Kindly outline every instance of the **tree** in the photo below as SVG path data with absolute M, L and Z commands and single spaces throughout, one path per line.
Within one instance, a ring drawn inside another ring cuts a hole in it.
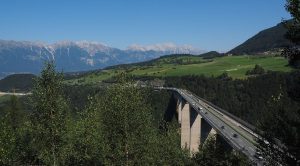
M 71 127 L 69 137 L 68 135 L 70 141 L 69 146 L 69 150 L 68 165 L 103 165 L 104 161 L 104 158 L 106 154 L 106 147 L 104 141 L 101 122 L 100 111 L 98 110 L 99 104 L 95 98 L 89 97 L 89 102 L 87 107 L 81 112 L 79 112 L 79 120 L 73 121 L 73 125 L 69 126 Z
M 0 123 L 0 129 L 1 127 L 0 134 L 0 164 L 6 165 L 4 164 L 12 165 L 16 160 L 16 150 L 18 139 L 18 131 L 20 126 L 23 121 L 21 120 L 23 117 L 21 114 L 21 108 L 20 103 L 17 97 L 15 96 L 11 96 L 10 99 L 9 103 L 4 110 L 4 114 L 2 118 L 1 116 Z
M 30 129 L 31 127 L 32 140 L 31 144 L 33 148 L 37 154 L 37 160 L 39 160 L 43 163 L 49 165 L 58 165 L 63 164 L 65 156 L 66 155 L 63 151 L 64 146 L 66 142 L 65 138 L 67 121 L 68 115 L 68 106 L 66 101 L 63 96 L 62 89 L 62 82 L 63 78 L 61 73 L 57 73 L 53 62 L 47 62 L 40 76 L 36 78 L 33 90 L 31 99 L 32 105 L 33 110 L 30 117 L 31 122 Z
M 290 40 L 291 42 L 295 44 L 295 46 L 287 48 L 286 47 L 282 53 L 283 56 L 289 59 L 289 64 L 292 66 L 296 67 L 300 67 L 300 50 L 299 46 L 300 42 L 300 1 L 298 0 L 287 0 L 287 2 L 285 6 L 286 10 L 291 14 L 292 18 L 292 20 L 284 21 L 284 23 L 287 29 L 286 38 Z
M 265 161 L 266 161 L 265 165 L 297 165 L 297 158 L 299 154 L 299 130 L 296 126 L 300 126 L 300 121 L 297 117 L 297 114 L 295 110 L 290 110 L 280 103 L 282 100 L 286 100 L 285 95 L 278 97 L 274 97 L 271 101 L 267 102 L 273 110 L 265 113 L 264 117 L 260 123 L 259 127 L 263 132 L 261 136 L 257 141 L 259 144 L 259 148 Z M 288 104 L 293 106 L 293 103 Z
M 172 122 L 170 123 L 163 121 L 161 125 L 162 128 L 159 135 L 159 142 L 157 147 L 159 150 L 158 155 L 159 153 L 159 157 L 156 163 L 156 165 L 187 165 L 191 164 L 190 156 L 190 152 L 189 151 L 185 149 L 181 149 L 180 142 L 180 134 L 178 131 L 178 124 Z
M 21 110 L 21 105 L 17 96 L 12 95 L 8 104 L 4 111 L 6 111 L 5 112 L 4 116 L 0 119 L 0 129 L 1 127 L 0 134 L 0 164 L 6 165 L 5 164 L 11 165 L 16 164 L 19 160 L 21 152 L 22 142 L 22 136 L 23 132 L 22 131 L 24 123 L 24 119 L 25 115 L 22 109 Z
M 248 70 L 246 73 L 246 75 L 260 75 L 265 74 L 265 70 L 259 65 L 256 64 L 254 68 L 252 70 Z
M 101 114 L 103 125 L 103 131 L 106 143 L 108 146 L 108 152 L 105 161 L 106 164 L 111 165 L 133 165 L 154 164 L 158 159 L 157 132 L 153 126 L 152 119 L 150 112 L 150 106 L 144 101 L 141 89 L 134 87 L 132 83 L 128 82 L 128 78 L 123 75 L 117 77 L 117 83 L 108 89 L 106 94 L 98 97 L 99 107 Z
M 229 166 L 233 166 L 237 165 L 246 166 L 250 165 L 250 164 L 246 157 L 243 155 L 237 152 L 225 150 L 221 142 L 215 140 L 216 135 L 212 137 L 209 137 L 205 144 L 201 146 L 200 144 L 199 148 L 199 152 L 194 155 L 192 159 L 195 166 L 196 165 L 202 165 L 213 166 L 217 165 L 222 166 L 220 165 Z
M 287 11 L 291 14 L 292 18 L 293 19 L 289 21 L 285 21 L 285 25 L 287 26 L 288 30 L 286 34 L 286 36 L 289 40 L 298 45 L 300 44 L 300 1 L 298 0 L 286 0 L 286 4 L 285 7 Z

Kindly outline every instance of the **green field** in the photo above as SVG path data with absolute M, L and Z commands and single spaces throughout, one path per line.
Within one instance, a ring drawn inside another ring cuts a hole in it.
M 110 78 L 120 73 L 121 72 L 125 72 L 137 76 L 160 76 L 164 77 L 173 76 L 195 75 L 216 76 L 220 75 L 225 72 L 233 78 L 238 79 L 243 79 L 247 77 L 245 74 L 248 70 L 253 69 L 256 64 L 262 66 L 266 70 L 288 72 L 293 69 L 287 66 L 288 63 L 287 60 L 282 57 L 266 56 L 232 56 L 220 57 L 212 59 L 206 60 L 200 57 L 182 56 L 184 57 L 170 57 L 162 58 L 144 63 L 129 65 L 125 65 L 121 67 L 111 69 L 102 71 L 97 73 L 92 73 L 76 79 L 67 80 L 66 83 L 71 84 L 93 84 Z

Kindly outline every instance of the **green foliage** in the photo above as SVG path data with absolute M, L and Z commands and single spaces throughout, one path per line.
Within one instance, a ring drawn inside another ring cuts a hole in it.
M 107 154 L 105 150 L 106 150 L 106 145 L 104 144 L 104 140 L 102 128 L 102 120 L 100 114 L 99 107 L 99 103 L 95 102 L 96 100 L 90 97 L 88 105 L 82 112 L 79 112 L 79 117 L 76 121 L 74 120 L 69 127 L 68 144 L 68 162 L 67 160 L 68 165 L 103 165 L 105 155 Z
M 65 95 L 67 99 L 69 99 L 70 102 L 69 103 L 70 111 L 71 109 L 73 114 L 74 114 L 78 111 L 84 110 L 89 104 L 90 102 L 88 98 L 90 96 L 95 96 L 96 94 L 100 94 L 104 92 L 105 91 L 105 87 L 100 86 L 96 85 L 64 85 L 63 92 Z
M 246 73 L 246 75 L 261 75 L 266 73 L 266 72 L 261 66 L 256 64 L 254 68 L 252 70 L 248 70 Z
M 163 122 L 164 128 L 160 131 L 159 140 L 158 145 L 157 145 L 159 157 L 156 163 L 156 165 L 187 165 L 191 164 L 190 153 L 186 150 L 182 150 L 180 144 L 180 134 L 178 130 L 178 124 L 172 123 L 168 123 L 164 121 Z
M 141 92 L 130 83 L 124 83 L 112 86 L 108 91 L 104 98 L 101 98 L 100 103 L 100 109 L 102 113 L 103 121 L 103 132 L 107 142 L 108 148 L 108 155 L 106 159 L 107 164 L 126 165 L 130 165 L 146 163 L 154 163 L 156 154 L 155 150 L 157 142 L 155 130 L 152 125 L 152 117 L 150 113 L 149 107 L 143 99 Z
M 265 116 L 259 124 L 259 128 L 264 132 L 262 136 L 262 140 L 259 140 L 259 145 L 264 157 L 266 160 L 268 165 L 279 165 L 277 164 L 286 165 L 296 165 L 296 161 L 295 156 L 297 158 L 300 152 L 299 145 L 300 145 L 299 138 L 300 128 L 299 130 L 300 123 L 300 119 L 299 114 L 296 110 L 299 106 L 289 100 L 286 96 L 285 91 L 280 91 L 278 97 L 273 98 L 267 103 L 270 108 L 274 108 L 272 112 L 265 112 L 263 116 Z M 290 106 L 287 108 L 284 102 Z M 293 155 L 294 157 L 289 156 Z
M 285 6 L 286 10 L 290 13 L 293 19 L 288 21 L 286 21 L 284 22 L 288 30 L 286 36 L 289 40 L 298 45 L 300 44 L 300 1 L 298 0 L 286 0 L 286 4 Z
M 19 157 L 20 159 L 22 145 L 20 143 L 22 142 L 23 132 L 22 132 L 25 119 L 25 114 L 22 109 L 19 101 L 17 97 L 15 96 L 11 96 L 10 99 L 8 106 L 4 109 L 4 115 L 0 120 L 0 129 L 1 127 L 0 134 L 0 164 L 3 165 L 10 165 L 18 163 Z
M 235 165 L 244 166 L 248 165 L 250 166 L 250 164 L 246 158 L 246 157 L 241 154 L 237 152 L 232 151 L 232 152 L 224 150 L 224 149 L 218 140 L 217 142 L 215 136 L 212 136 L 207 139 L 204 145 L 199 147 L 199 152 L 194 155 L 192 159 L 194 165 L 216 166 L 237 166 Z
M 31 128 L 32 140 L 31 145 L 37 153 L 37 158 L 47 165 L 58 165 L 63 164 L 66 155 L 63 150 L 66 142 L 65 135 L 67 131 L 66 126 L 68 115 L 68 107 L 66 102 L 62 94 L 62 74 L 56 73 L 55 68 L 53 62 L 51 62 L 46 64 L 46 65 L 40 76 L 35 80 L 34 88 L 32 91 L 32 98 L 31 98 L 33 110 L 30 117 L 31 121 L 30 128 Z
M 283 53 L 282 51 L 282 56 L 286 57 L 289 61 L 289 65 L 294 66 L 292 67 L 300 68 L 300 53 L 299 49 L 300 39 L 300 1 L 298 0 L 286 0 L 286 4 L 285 7 L 287 11 L 291 14 L 292 18 L 292 19 L 287 21 L 285 20 L 284 22 L 285 26 L 287 29 L 286 38 L 296 45 L 292 47 L 291 46 L 284 49 Z
M 213 59 L 213 58 L 225 56 L 226 55 L 215 51 L 211 51 L 200 55 L 198 55 L 204 59 Z
M 290 48 L 286 48 L 282 51 L 281 55 L 286 58 L 288 59 L 289 65 L 295 68 L 300 68 L 300 49 L 297 47 L 288 47 Z
M 0 134 L 0 164 L 3 165 L 8 165 L 13 163 L 15 157 L 14 156 L 16 144 L 16 136 L 14 132 L 13 131 L 12 127 L 8 124 L 4 122 L 3 123 L 3 118 L 1 118 L 0 127 L 1 127 Z

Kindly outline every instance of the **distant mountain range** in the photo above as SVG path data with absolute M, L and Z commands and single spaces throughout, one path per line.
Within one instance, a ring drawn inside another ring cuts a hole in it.
M 97 42 L 79 41 L 78 42 L 66 41 L 59 42 L 52 44 L 47 44 L 38 42 L 22 41 L 16 41 L 0 40 L 0 77 L 15 73 L 32 73 L 36 74 L 40 72 L 44 62 L 48 60 L 54 60 L 56 64 L 57 69 L 65 72 L 91 70 L 102 68 L 113 65 L 140 62 L 157 58 L 163 55 L 174 54 L 199 54 L 204 52 L 187 45 L 180 46 L 170 43 L 160 44 L 148 46 L 133 45 L 124 50 L 113 48 Z
M 262 53 L 268 51 L 277 50 L 293 44 L 285 38 L 285 34 L 288 30 L 284 27 L 283 23 L 280 23 L 275 26 L 264 30 L 260 32 L 243 43 L 227 53 L 236 55 L 249 54 L 257 54 Z

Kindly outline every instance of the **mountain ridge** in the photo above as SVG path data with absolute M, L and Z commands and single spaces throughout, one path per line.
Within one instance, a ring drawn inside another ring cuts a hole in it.
M 176 53 L 200 53 L 204 51 L 201 51 L 188 46 L 180 46 L 173 44 L 162 44 L 142 50 L 138 48 L 134 49 L 133 47 L 123 50 L 116 48 L 110 47 L 102 43 L 85 41 L 62 41 L 51 44 L 41 42 L 23 41 L 5 40 L 0 40 L 0 77 L 10 74 L 17 73 L 30 73 L 37 74 L 42 68 L 44 61 L 54 60 L 58 70 L 62 70 L 65 72 L 82 71 L 98 69 L 122 63 L 134 63 L 153 59 L 164 55 Z

